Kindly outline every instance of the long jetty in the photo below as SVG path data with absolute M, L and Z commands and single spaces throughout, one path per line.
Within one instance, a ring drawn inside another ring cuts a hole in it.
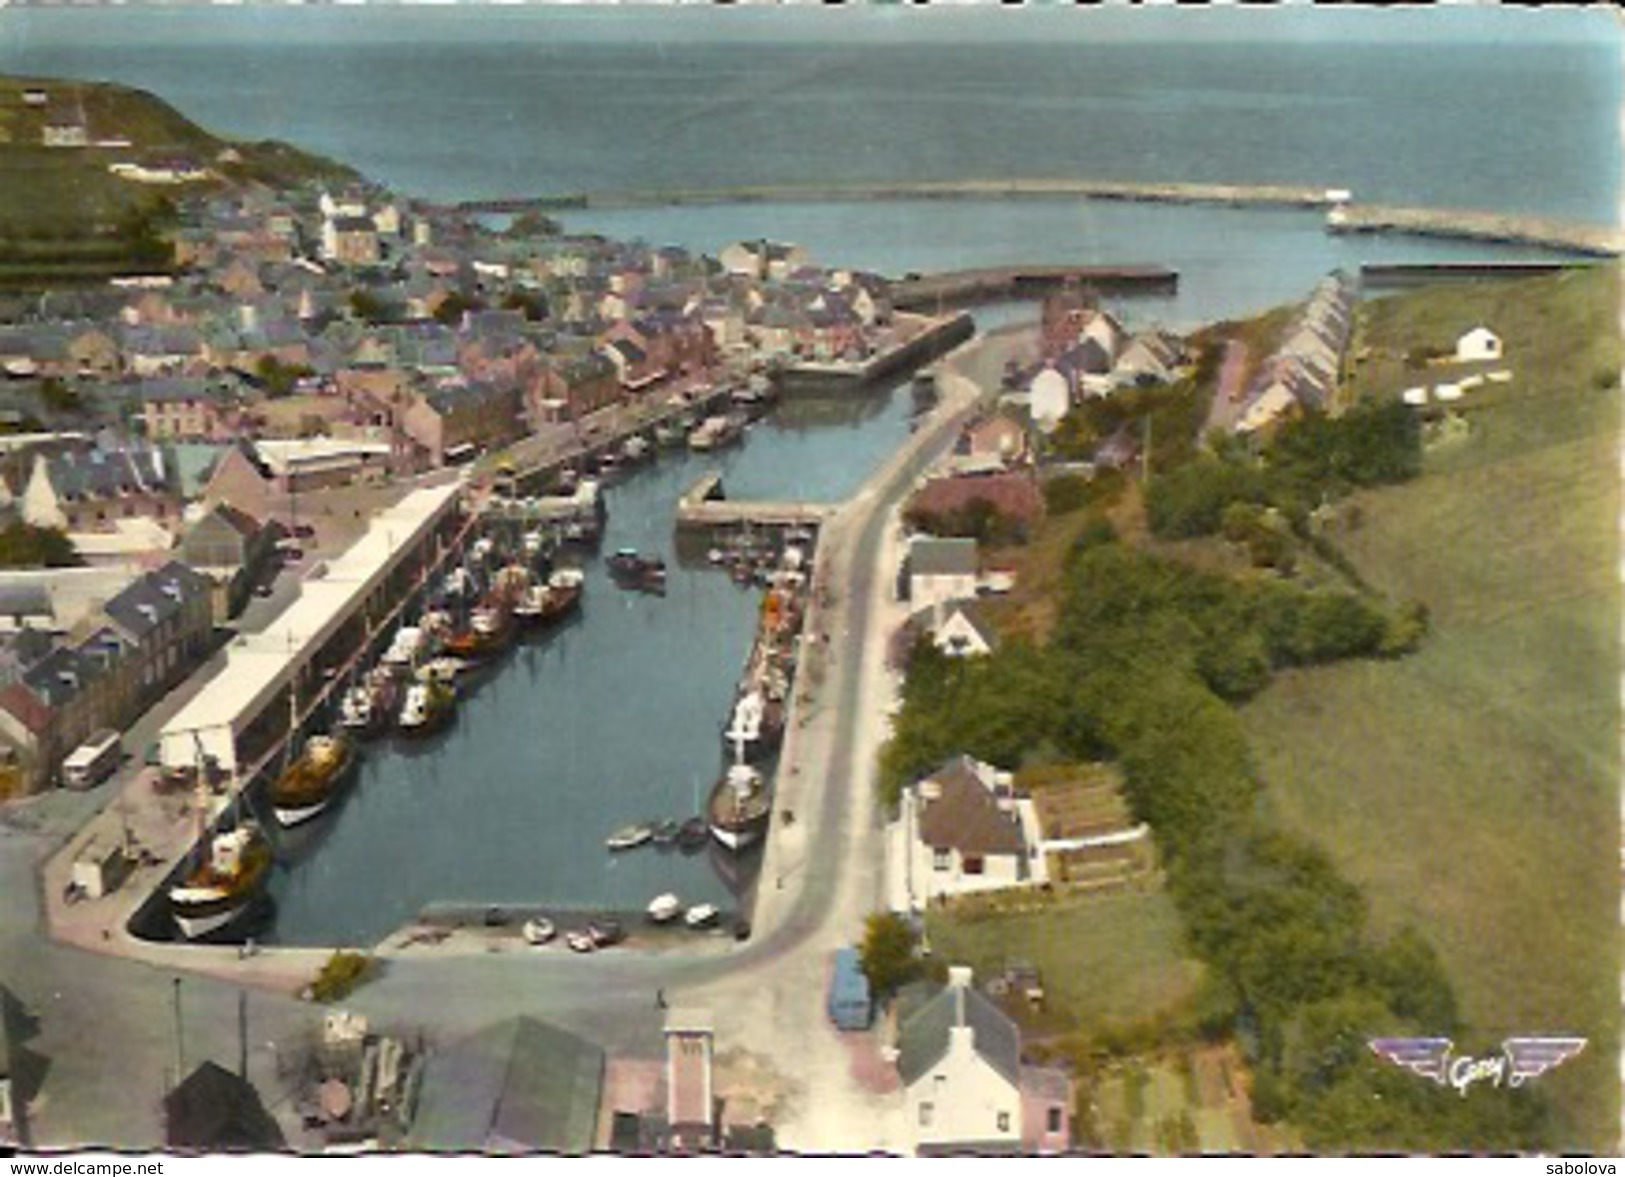
M 1557 218 L 1498 214 L 1477 210 L 1353 204 L 1348 190 L 1300 185 L 1135 182 L 1091 179 L 1021 178 L 852 184 L 821 184 L 595 191 L 532 197 L 500 197 L 425 208 L 470 214 L 605 210 L 737 204 L 866 202 L 881 201 L 1068 199 L 1329 210 L 1335 213 L 1326 226 L 1332 232 L 1385 232 L 1519 244 L 1603 256 L 1625 254 L 1625 235 L 1619 228 Z
M 1625 253 L 1625 232 L 1618 228 L 1541 217 L 1498 214 L 1474 210 L 1413 208 L 1357 204 L 1339 206 L 1327 215 L 1327 231 L 1335 233 L 1390 233 L 1532 246 L 1601 257 L 1615 257 Z
M 943 272 L 908 277 L 892 286 L 893 306 L 904 309 L 922 309 L 942 305 L 954 305 L 1031 297 L 1070 283 L 1113 294 L 1149 294 L 1172 293 L 1178 289 L 1179 271 L 1164 267 L 1145 265 L 1105 266 L 1034 265 L 985 268 Z

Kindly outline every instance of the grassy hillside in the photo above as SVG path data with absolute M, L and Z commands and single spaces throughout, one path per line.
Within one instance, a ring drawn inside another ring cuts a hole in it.
M 1558 1106 L 1565 1146 L 1611 1152 L 1618 1146 L 1619 855 L 1619 363 L 1617 270 L 1608 268 L 1547 278 L 1428 289 L 1371 303 L 1363 316 L 1357 393 L 1373 397 L 1459 374 L 1450 366 L 1419 370 L 1405 356 L 1450 342 L 1480 321 L 1502 334 L 1513 383 L 1478 389 L 1461 402 L 1466 427 L 1440 431 L 1418 481 L 1363 495 L 1334 538 L 1378 591 L 1428 603 L 1435 629 L 1418 653 L 1399 661 L 1347 663 L 1283 676 L 1245 711 L 1248 732 L 1273 805 L 1284 822 L 1318 841 L 1366 895 L 1379 925 L 1414 924 L 1442 954 L 1474 1035 L 1461 1048 L 1484 1054 L 1506 1033 L 1571 1030 L 1591 1037 L 1587 1053 L 1539 1082 Z
M 354 176 L 347 168 L 277 143 L 235 143 L 215 137 L 154 96 L 115 85 L 0 76 L 0 277 L 95 275 L 146 260 L 137 245 L 144 227 L 159 227 L 167 201 L 198 191 L 252 181 L 287 187 L 316 178 Z M 150 163 L 178 156 L 186 157 L 215 173 L 208 182 L 176 186 L 141 185 L 109 173 L 110 163 Z M 64 119 L 82 121 L 93 146 L 51 149 L 42 144 L 47 123 Z M 30 103 L 24 95 L 37 91 L 46 95 L 44 104 Z M 94 146 L 115 141 L 128 142 L 128 146 Z

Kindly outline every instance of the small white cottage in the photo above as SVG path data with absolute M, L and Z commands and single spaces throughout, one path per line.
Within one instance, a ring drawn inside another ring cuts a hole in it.
M 1502 358 L 1503 348 L 1501 339 L 1487 327 L 1480 325 L 1463 334 L 1458 340 L 1456 346 L 1455 359 L 1459 362 L 1471 362 L 1497 360 Z

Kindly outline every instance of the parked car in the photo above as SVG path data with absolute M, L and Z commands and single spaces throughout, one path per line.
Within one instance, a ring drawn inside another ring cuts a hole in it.
M 603 919 L 589 924 L 586 930 L 593 943 L 599 947 L 606 947 L 619 943 L 625 939 L 625 933 L 619 922 L 609 919 Z
M 312 525 L 306 524 L 300 524 L 295 526 L 291 530 L 291 534 L 300 539 L 309 539 L 315 537 L 315 529 Z

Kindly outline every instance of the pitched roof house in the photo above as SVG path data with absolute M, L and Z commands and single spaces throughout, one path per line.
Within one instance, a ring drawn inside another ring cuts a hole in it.
M 951 966 L 947 986 L 908 1017 L 898 1030 L 897 1067 L 904 1089 L 906 1121 L 917 1152 L 924 1154 L 955 1152 L 1008 1154 L 1024 1151 L 1064 1151 L 1070 1141 L 1065 1122 L 1071 1100 L 1070 1084 L 1062 1072 L 1023 1065 L 1020 1030 L 994 1002 L 972 986 L 972 971 L 966 966 Z

